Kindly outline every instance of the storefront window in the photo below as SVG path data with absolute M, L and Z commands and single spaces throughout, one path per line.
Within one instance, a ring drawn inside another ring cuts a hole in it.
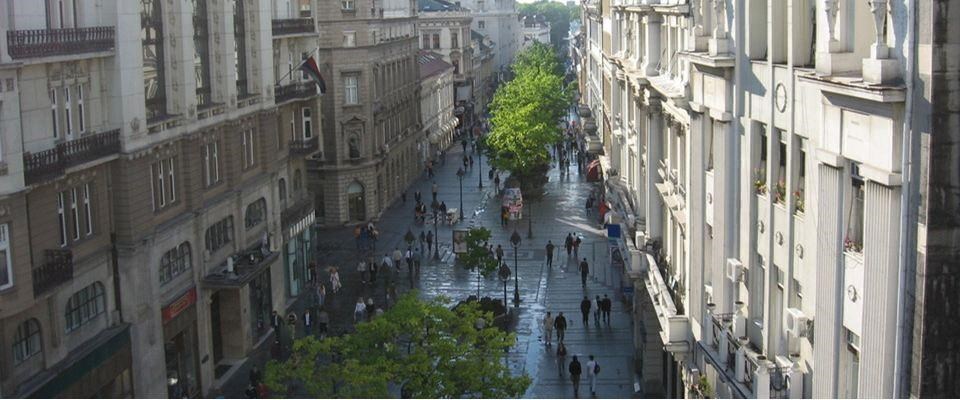
M 357 221 L 361 221 L 365 220 L 364 188 L 359 182 L 353 182 L 347 187 L 349 216 L 350 220 Z
M 165 343 L 165 355 L 167 374 L 168 379 L 167 384 L 169 398 L 183 398 L 192 397 L 199 392 L 197 377 L 196 357 L 195 359 L 196 347 L 194 330 L 192 326 L 181 332 Z
M 250 293 L 251 317 L 252 330 L 255 338 L 259 338 L 268 331 L 269 321 L 270 315 L 272 308 L 271 284 L 269 270 L 265 270 L 249 284 Z

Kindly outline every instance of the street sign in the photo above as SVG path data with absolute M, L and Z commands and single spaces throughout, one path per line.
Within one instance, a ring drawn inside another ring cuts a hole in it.
M 607 234 L 608 238 L 620 238 L 621 236 L 621 226 L 618 224 L 608 224 L 606 225 L 607 229 Z
M 621 288 L 622 293 L 627 296 L 632 295 L 634 292 L 634 286 L 630 285 L 631 286 L 625 286 Z

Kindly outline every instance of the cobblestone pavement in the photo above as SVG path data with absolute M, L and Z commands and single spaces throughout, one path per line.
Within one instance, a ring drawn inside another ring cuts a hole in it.
M 465 229 L 472 226 L 484 226 L 492 231 L 491 243 L 503 245 L 507 263 L 513 270 L 515 258 L 519 266 L 518 283 L 522 302 L 513 310 L 518 341 L 507 357 L 513 371 L 529 373 L 534 380 L 525 397 L 542 398 L 573 397 L 572 386 L 565 371 L 562 379 L 558 373 L 554 347 L 546 347 L 541 336 L 540 321 L 546 311 L 564 312 L 570 324 L 565 340 L 570 355 L 580 355 L 585 366 L 587 354 L 595 354 L 602 368 L 598 381 L 597 397 L 632 397 L 634 379 L 631 315 L 618 300 L 616 289 L 619 284 L 609 267 L 606 237 L 596 221 L 596 216 L 587 217 L 583 206 L 594 185 L 586 182 L 574 164 L 563 177 L 556 168 L 550 169 L 546 195 L 542 201 L 526 204 L 524 212 L 533 215 L 533 239 L 527 237 L 528 221 L 513 222 L 502 228 L 499 221 L 499 204 L 488 176 L 489 167 L 484 160 L 482 171 L 479 163 L 468 169 L 463 181 L 464 220 L 452 226 L 442 223 L 436 227 L 439 240 L 439 260 L 425 255 L 420 276 L 411 280 L 405 267 L 386 276 L 378 274 L 376 285 L 362 285 L 356 270 L 358 255 L 351 227 L 323 230 L 319 238 L 321 244 L 320 265 L 339 265 L 343 289 L 338 295 L 328 296 L 327 305 L 331 312 L 331 332 L 335 334 L 352 331 L 353 306 L 358 296 L 374 297 L 378 304 L 384 304 L 388 280 L 396 283 L 399 292 L 415 287 L 425 296 L 444 295 L 457 301 L 478 293 L 476 275 L 456 264 L 451 249 L 453 229 Z M 456 172 L 463 154 L 458 143 L 448 151 L 446 164 L 437 166 L 435 179 L 427 180 L 425 174 L 407 190 L 407 202 L 395 201 L 376 223 L 380 236 L 374 255 L 378 260 L 395 248 L 405 249 L 404 236 L 408 230 L 416 236 L 422 231 L 435 229 L 432 223 L 416 224 L 413 217 L 414 192 L 420 189 L 425 203 L 430 204 L 432 181 L 438 184 L 438 200 L 446 202 L 449 208 L 460 208 L 460 188 Z M 578 305 L 584 295 L 594 296 L 608 294 L 614 300 L 612 323 L 608 326 L 582 326 Z M 584 236 L 579 255 L 587 258 L 592 270 L 585 289 L 581 287 L 576 261 L 568 259 L 562 246 L 564 237 L 570 231 Z M 227 397 L 242 397 L 250 364 L 262 365 L 269 356 L 269 345 L 265 347 L 224 385 Z M 503 299 L 504 285 L 494 276 L 480 281 L 480 295 Z M 545 246 L 548 239 L 557 246 L 553 269 L 545 266 Z M 509 239 L 515 228 L 523 237 L 516 255 Z M 512 278 L 507 285 L 507 300 L 512 304 L 514 282 Z M 584 376 L 580 396 L 589 397 L 589 385 Z M 483 189 L 478 188 L 478 173 L 482 173 Z M 294 307 L 302 311 L 302 300 Z

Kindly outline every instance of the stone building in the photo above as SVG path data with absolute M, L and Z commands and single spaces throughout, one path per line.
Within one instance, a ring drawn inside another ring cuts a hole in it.
M 550 34 L 551 24 L 541 15 L 528 15 L 522 17 L 522 32 L 523 38 L 520 47 L 521 51 L 531 46 L 533 43 L 538 42 L 546 44 L 551 44 Z
M 308 159 L 308 185 L 317 205 L 317 221 L 323 225 L 334 226 L 377 219 L 380 214 L 422 171 L 416 147 L 423 123 L 419 119 L 419 70 L 417 60 L 419 38 L 416 32 L 417 13 L 416 2 L 412 0 L 345 0 L 338 2 L 316 2 L 319 27 L 318 64 L 327 83 L 328 94 L 322 97 L 322 130 L 319 153 Z
M 508 69 L 520 47 L 522 39 L 521 26 L 515 0 L 461 0 L 459 5 L 470 10 L 473 18 L 472 29 L 488 37 L 492 41 L 495 60 L 494 69 L 498 72 L 503 72 Z
M 454 115 L 454 97 L 455 67 L 445 62 L 440 54 L 427 51 L 421 51 L 418 60 L 421 83 L 420 95 L 420 110 L 423 123 L 423 134 L 417 144 L 419 157 L 418 161 L 423 165 L 434 154 L 441 149 L 446 149 L 453 142 L 455 130 L 458 122 Z
M 623 227 L 619 248 L 634 307 L 635 339 L 643 395 L 657 397 L 702 396 L 700 378 L 704 376 L 716 397 L 766 398 L 775 397 L 957 397 L 960 359 L 957 318 L 951 310 L 960 298 L 958 220 L 958 67 L 955 62 L 960 33 L 945 26 L 960 10 L 947 2 L 820 0 L 762 1 L 698 0 L 589 0 L 583 3 L 583 39 L 577 48 L 583 141 L 599 157 L 607 201 L 613 208 L 606 221 Z
M 476 50 L 471 39 L 471 25 L 472 19 L 470 11 L 454 3 L 443 0 L 419 0 L 418 24 L 420 39 L 420 49 L 430 51 L 441 55 L 445 61 L 453 66 L 454 89 L 456 105 L 462 108 L 460 126 L 468 124 L 476 117 L 475 112 L 479 112 L 475 106 L 485 104 L 476 101 L 474 95 L 482 80 L 479 64 L 474 64 Z
M 306 188 L 304 156 L 316 151 L 323 121 L 316 85 L 297 71 L 297 64 L 317 48 L 316 3 L 309 0 L 167 0 L 81 2 L 12 0 L 0 9 L 0 30 L 8 39 L 0 44 L 0 136 L 0 305 L 0 393 L 5 397 L 161 397 L 200 396 L 219 386 L 270 332 L 269 311 L 284 310 L 303 283 L 314 215 L 312 199 Z

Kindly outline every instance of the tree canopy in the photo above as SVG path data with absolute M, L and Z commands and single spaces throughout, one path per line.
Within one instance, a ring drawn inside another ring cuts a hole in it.
M 475 270 L 477 274 L 478 291 L 477 298 L 480 299 L 480 284 L 481 276 L 487 277 L 496 272 L 499 265 L 495 257 L 491 256 L 488 249 L 484 246 L 489 240 L 491 236 L 491 232 L 487 229 L 483 227 L 471 228 L 467 233 L 465 240 L 467 247 L 467 252 L 458 256 L 459 261 L 469 270 Z
M 358 324 L 355 334 L 319 339 L 311 336 L 294 341 L 292 356 L 284 362 L 271 361 L 266 367 L 265 382 L 272 392 L 282 395 L 324 398 L 376 398 L 395 397 L 397 388 L 406 396 L 417 398 L 516 398 L 523 394 L 531 381 L 527 375 L 513 376 L 503 360 L 506 351 L 515 341 L 514 335 L 493 327 L 491 312 L 480 312 L 477 303 L 465 303 L 454 310 L 448 307 L 446 298 L 441 297 L 430 300 L 421 300 L 414 291 L 399 297 L 397 304 L 370 322 Z

